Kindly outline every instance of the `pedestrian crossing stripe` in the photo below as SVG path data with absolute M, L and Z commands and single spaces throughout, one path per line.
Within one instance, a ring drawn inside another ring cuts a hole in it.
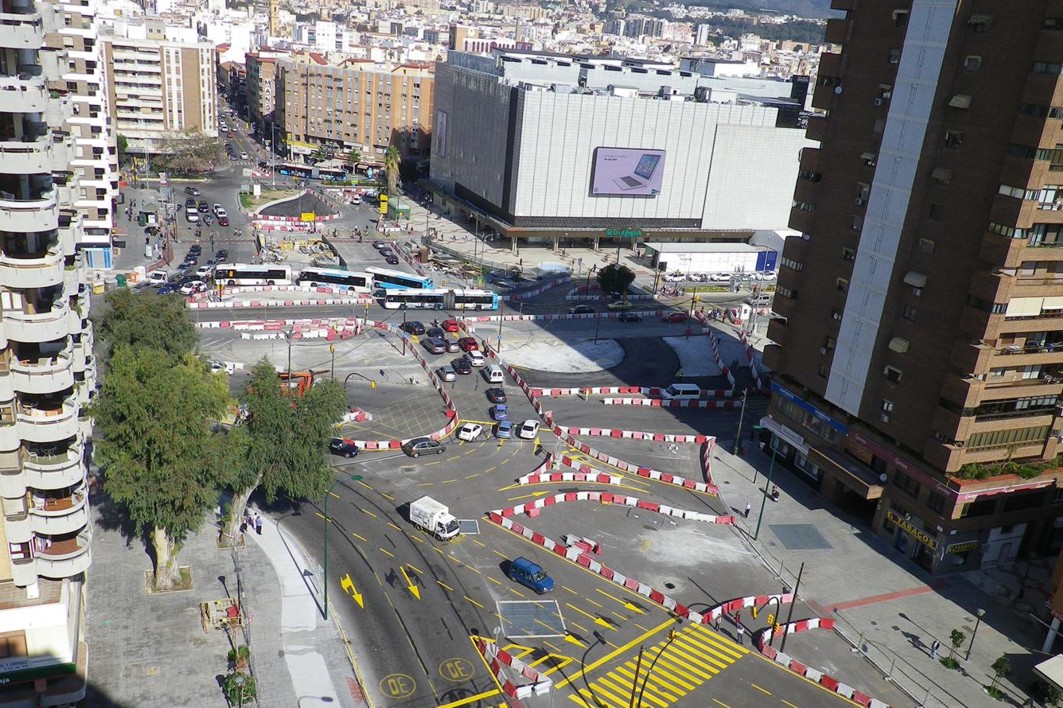
M 568 696 L 580 708 L 630 708 L 641 692 L 641 698 L 636 708 L 667 708 L 721 672 L 747 654 L 749 650 L 730 641 L 700 625 L 689 625 L 678 631 L 675 641 L 663 640 L 643 652 L 641 664 L 636 656 Z

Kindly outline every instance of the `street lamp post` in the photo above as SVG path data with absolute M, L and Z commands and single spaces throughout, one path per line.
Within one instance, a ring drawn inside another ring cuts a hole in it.
M 324 521 L 323 550 L 323 577 L 322 581 L 324 590 L 323 613 L 324 620 L 328 620 L 328 531 L 331 520 L 328 515 L 328 500 L 336 486 L 345 480 L 341 478 L 334 481 L 324 497 L 323 507 Z M 352 482 L 357 482 L 363 479 L 363 475 L 350 475 L 348 479 Z
M 765 487 L 757 523 L 753 539 L 754 541 L 758 539 L 765 508 L 766 502 L 772 482 L 773 470 L 776 457 L 776 449 L 774 445 L 770 445 L 772 450 L 771 459 L 767 475 Z
M 965 660 L 969 660 L 970 656 L 980 623 L 986 612 L 984 609 L 979 608 L 976 612 L 976 623 L 972 633 L 971 641 L 966 651 Z
M 502 332 L 504 316 L 504 299 L 500 299 L 500 307 L 499 324 L 497 340 L 496 352 L 500 353 L 502 344 Z
M 799 571 L 793 593 L 793 597 L 791 601 L 786 622 L 787 627 L 791 623 L 794 607 L 797 603 L 800 584 L 803 573 L 804 563 L 802 562 Z M 781 645 L 779 651 L 780 653 L 784 652 L 786 641 L 788 634 L 784 630 Z
M 330 379 L 334 381 L 335 379 L 335 346 L 330 343 L 329 349 L 331 357 L 330 370 Z
M 742 394 L 740 418 L 736 437 L 733 450 L 733 455 L 739 455 L 742 437 L 742 428 L 748 392 L 748 389 L 744 389 Z
M 291 370 L 291 349 L 294 332 L 293 328 L 285 329 L 284 335 L 287 341 L 287 371 L 289 378 L 289 385 L 290 387 Z
M 238 691 L 238 704 L 240 708 L 242 708 L 243 702 L 243 695 L 244 691 L 245 679 L 243 675 L 237 675 L 234 679 L 235 684 L 237 685 Z
M 677 630 L 673 627 L 669 632 L 667 641 L 654 658 L 648 667 L 636 700 L 635 701 L 633 696 L 632 706 L 637 706 L 641 707 L 643 705 L 642 700 L 645 689 L 650 676 L 657 662 L 678 636 Z M 637 682 L 638 673 L 636 671 L 635 680 Z M 632 690 L 634 692 L 635 685 L 633 681 Z

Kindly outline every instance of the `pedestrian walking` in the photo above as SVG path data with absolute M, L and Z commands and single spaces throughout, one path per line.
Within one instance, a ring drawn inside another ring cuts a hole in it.
M 742 645 L 744 642 L 745 629 L 743 624 L 738 624 L 737 629 L 737 641 L 739 645 Z
M 257 535 L 262 535 L 263 521 L 262 517 L 256 514 L 255 519 L 255 528 Z
M 931 646 L 930 651 L 930 655 L 933 660 L 937 660 L 939 651 L 941 646 L 939 641 L 935 639 Z
M 744 517 L 748 519 L 751 509 L 751 503 L 747 502 L 745 506 L 744 513 Z

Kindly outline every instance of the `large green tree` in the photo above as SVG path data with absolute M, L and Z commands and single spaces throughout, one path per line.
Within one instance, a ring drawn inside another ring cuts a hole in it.
M 614 292 L 620 292 L 626 301 L 629 286 L 633 283 L 636 278 L 636 274 L 629 268 L 622 265 L 611 264 L 604 267 L 598 272 L 597 279 L 602 292 L 608 294 Z
M 114 501 L 126 508 L 139 533 L 147 533 L 155 556 L 154 588 L 157 592 L 172 589 L 180 578 L 177 554 L 184 539 L 199 528 L 227 482 L 243 447 L 214 423 L 225 412 L 230 400 L 225 377 L 212 374 L 203 362 L 189 353 L 175 358 L 157 349 L 119 345 L 115 349 L 99 394 L 91 408 L 101 440 L 96 447 L 96 457 L 104 471 L 104 489 Z
M 151 156 L 151 165 L 156 171 L 189 176 L 207 174 L 224 158 L 223 142 L 216 137 L 192 128 L 166 134 L 162 139 L 159 152 Z
M 223 544 L 234 544 L 250 495 L 261 485 L 268 501 L 272 501 L 281 493 L 297 498 L 316 498 L 325 493 L 332 481 L 328 455 L 328 442 L 333 433 L 333 427 L 347 410 L 346 395 L 342 386 L 334 381 L 321 381 L 300 396 L 284 392 L 274 366 L 264 359 L 252 368 L 248 385 L 242 399 L 247 413 L 245 422 L 241 427 L 247 439 L 244 458 L 232 481 L 233 497 L 221 539 Z
M 97 323 L 99 336 L 113 348 L 122 344 L 159 350 L 168 356 L 178 357 L 193 351 L 198 343 L 197 333 L 181 298 L 151 294 L 135 294 L 128 289 L 122 288 L 114 291 L 107 296 L 104 310 Z
M 396 146 L 392 145 L 387 148 L 383 161 L 387 187 L 389 195 L 394 196 L 398 195 L 398 188 L 401 164 L 402 160 L 400 151 Z

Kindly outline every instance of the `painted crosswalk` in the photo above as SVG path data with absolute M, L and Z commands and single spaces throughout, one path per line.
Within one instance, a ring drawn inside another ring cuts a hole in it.
M 592 681 L 568 696 L 580 708 L 629 708 L 634 705 L 638 708 L 666 708 L 693 691 L 747 654 L 748 650 L 714 633 L 700 625 L 689 625 L 677 631 L 674 639 L 665 639 L 644 651 L 640 662 L 637 656 Z

